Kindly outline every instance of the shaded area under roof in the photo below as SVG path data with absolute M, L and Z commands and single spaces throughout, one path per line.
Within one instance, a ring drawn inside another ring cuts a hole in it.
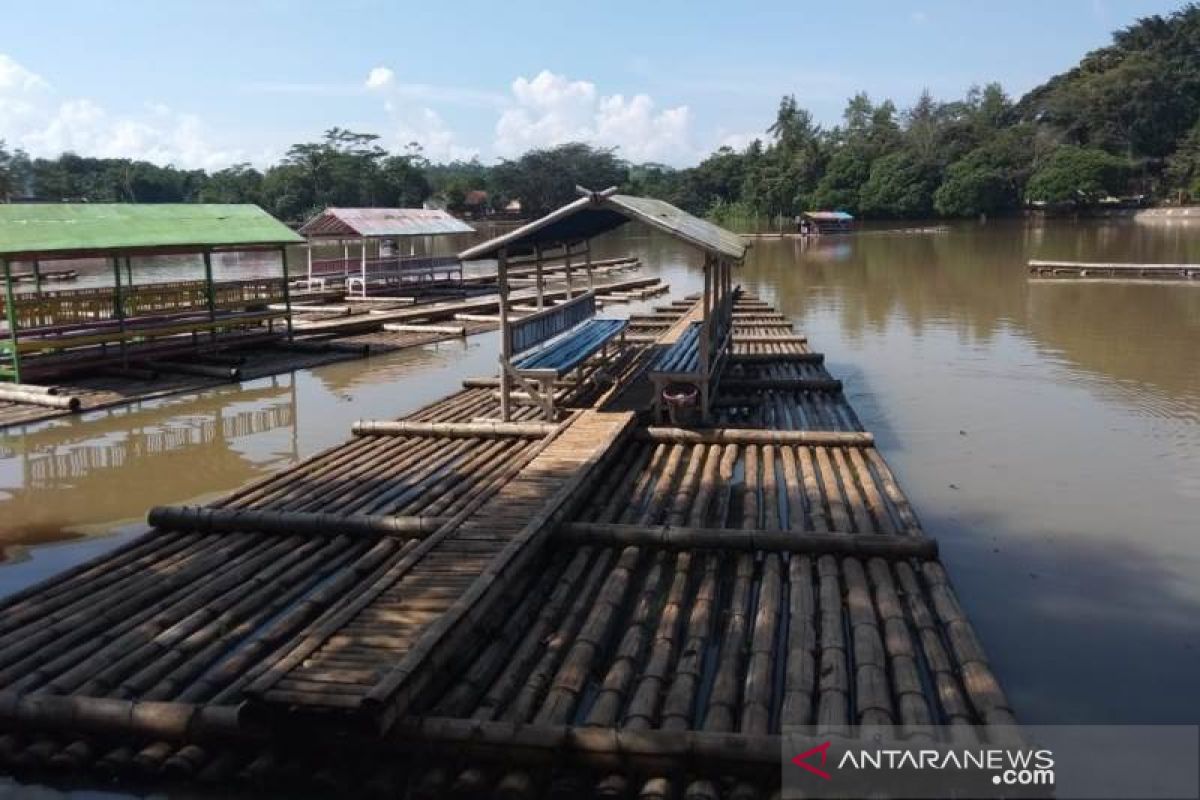
M 390 238 L 410 236 L 444 235 L 474 232 L 474 228 L 444 211 L 433 209 L 373 208 L 340 208 L 330 207 L 305 223 L 300 229 L 301 234 L 311 237 L 347 237 Z
M 211 249 L 248 249 L 302 243 L 303 238 L 254 204 L 131 204 L 47 203 L 43 204 L 0 204 L 0 258 L 58 257 L 129 253 L 201 251 Z
M 642 222 L 715 256 L 734 259 L 743 259 L 746 247 L 741 236 L 690 214 L 662 200 L 613 193 L 609 192 L 591 193 L 515 230 L 463 251 L 460 255 L 461 260 L 476 260 L 496 257 L 502 248 L 507 248 L 510 255 L 524 254 L 537 246 L 547 247 L 589 239 L 612 230 L 630 221 Z

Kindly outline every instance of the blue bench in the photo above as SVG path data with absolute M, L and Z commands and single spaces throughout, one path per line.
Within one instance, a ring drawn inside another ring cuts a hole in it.
M 560 377 L 581 365 L 598 352 L 603 350 L 608 342 L 623 332 L 628 324 L 628 320 L 614 319 L 593 319 L 578 327 L 570 333 L 559 337 L 539 349 L 522 356 L 514 361 L 514 367 L 523 374 L 536 377 L 535 373 L 552 372 L 555 377 Z
M 628 324 L 628 320 L 610 319 L 593 319 L 596 307 L 594 292 L 590 292 L 514 322 L 509 326 L 509 352 L 517 356 L 505 365 L 519 384 L 523 384 L 530 397 L 541 405 L 548 420 L 554 420 L 554 383 L 575 369 L 579 371 L 582 379 L 582 366 L 597 353 L 607 356 L 607 343 L 623 333 Z
M 671 379 L 675 376 L 688 377 L 699 373 L 700 354 L 699 346 L 702 322 L 692 322 L 678 340 L 671 345 L 658 356 L 651 368 L 652 375 L 663 376 L 663 379 Z

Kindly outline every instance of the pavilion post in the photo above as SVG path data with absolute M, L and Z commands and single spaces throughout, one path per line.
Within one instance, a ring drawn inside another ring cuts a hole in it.
M 343 250 L 344 254 L 343 261 L 343 274 L 344 280 L 348 278 L 349 274 L 349 261 L 350 257 L 349 250 L 349 245 L 348 241 L 343 240 Z
M 6 259 L 0 259 L 2 265 L 5 284 L 5 307 L 11 348 L 12 374 L 13 383 L 21 383 L 20 354 L 18 348 L 19 337 L 11 268 L 11 262 Z
M 217 337 L 215 322 L 216 322 L 216 301 L 212 262 L 210 249 L 203 252 L 203 260 L 205 272 L 205 279 L 208 311 L 210 320 L 213 324 L 210 330 L 210 340 L 215 341 Z
M 280 246 L 280 252 L 282 275 L 282 289 L 286 313 L 285 322 L 286 320 L 287 337 L 289 342 L 293 341 L 293 328 L 292 309 L 290 299 L 290 291 L 288 271 L 288 259 L 286 246 Z M 310 275 L 311 273 L 311 248 L 310 250 Z
M 307 268 L 307 279 L 309 288 L 311 291 L 313 278 L 313 265 L 312 242 L 306 242 Z M 286 274 L 285 276 L 285 284 L 286 282 Z
M 543 263 L 542 262 L 543 255 L 541 244 L 535 245 L 535 279 L 536 307 L 540 312 L 544 307 Z
M 117 320 L 120 334 L 119 345 L 123 367 L 127 365 L 125 328 L 125 313 L 122 286 L 122 282 L 119 256 L 113 256 L 114 286 L 114 314 Z
M 42 290 L 42 276 L 39 259 L 33 259 L 32 266 L 35 283 L 35 291 L 37 295 L 40 295 Z
M 585 266 L 587 277 L 587 291 L 593 291 L 595 287 L 590 243 L 590 239 L 584 242 L 585 250 L 584 249 L 585 262 Z
M 508 297 L 507 254 L 506 248 L 501 248 L 498 254 L 497 263 L 497 276 L 499 299 L 500 332 L 501 340 L 500 373 L 500 411 L 502 421 L 510 421 L 510 387 L 509 364 L 512 353 L 509 327 L 508 308 Z
M 573 297 L 571 251 L 570 244 L 568 241 L 564 246 L 565 272 L 566 282 L 567 286 L 566 291 L 566 299 L 569 300 Z
M 125 258 L 126 280 L 126 285 L 133 287 L 132 257 L 127 255 Z
M 367 298 L 367 239 L 364 235 L 361 240 L 361 251 L 360 272 L 362 284 L 361 285 L 362 297 Z

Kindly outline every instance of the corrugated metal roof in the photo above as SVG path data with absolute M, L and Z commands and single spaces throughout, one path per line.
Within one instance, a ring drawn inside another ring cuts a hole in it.
M 855 218 L 851 214 L 839 211 L 806 211 L 803 216 L 816 220 L 841 221 L 851 221 Z
M 44 204 L 0 204 L 0 256 L 20 256 L 78 254 L 131 251 L 204 249 L 222 247 L 254 247 L 302 243 L 301 237 L 257 206 L 249 204 L 133 204 L 48 203 Z
M 688 243 L 706 252 L 723 257 L 741 259 L 744 255 L 746 247 L 742 237 L 657 199 L 602 193 L 591 193 L 515 230 L 463 251 L 459 256 L 463 260 L 495 258 L 501 248 L 508 248 L 510 253 L 520 253 L 533 249 L 536 245 L 547 246 L 586 240 L 616 228 L 630 221 L 640 221 Z
M 344 236 L 367 237 L 390 237 L 443 235 L 474 232 L 474 228 L 444 211 L 435 209 L 359 208 L 328 208 L 301 227 L 300 232 L 306 236 L 319 237 Z

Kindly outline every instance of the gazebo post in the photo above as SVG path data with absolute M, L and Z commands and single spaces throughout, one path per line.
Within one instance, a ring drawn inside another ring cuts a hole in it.
M 33 259 L 32 266 L 35 283 L 35 293 L 40 296 L 42 289 L 42 276 L 40 267 L 40 263 L 38 259 Z
M 280 247 L 280 252 L 282 275 L 282 289 L 286 313 L 286 321 L 287 337 L 289 342 L 293 341 L 293 328 L 292 311 L 290 299 L 290 291 L 288 271 L 288 261 L 287 250 L 286 245 Z M 311 247 L 309 251 L 310 257 L 310 275 L 311 273 Z
M 510 418 L 510 389 L 509 362 L 511 355 L 511 346 L 508 313 L 508 295 L 507 252 L 506 248 L 501 248 L 498 254 L 497 263 L 497 276 L 499 296 L 499 307 L 501 346 L 500 367 L 500 387 L 501 419 L 507 422 Z
M 215 287 L 212 264 L 211 251 L 207 249 L 203 251 L 203 260 L 205 272 L 207 303 L 210 321 L 213 325 L 210 329 L 210 341 L 215 342 L 217 337 L 215 322 L 216 322 L 216 304 Z
M 360 269 L 362 285 L 361 284 L 362 297 L 367 298 L 367 239 L 364 235 L 361 239 L 361 256 Z
M 310 291 L 311 290 L 313 278 L 313 262 L 312 245 L 311 241 L 306 241 L 307 269 L 307 280 Z
M 20 354 L 18 348 L 18 342 L 19 338 L 15 305 L 15 299 L 11 274 L 11 262 L 7 259 L 0 259 L 2 265 L 5 284 L 5 306 L 7 323 L 9 328 L 9 337 L 12 350 L 11 357 L 14 383 L 21 383 Z
M 120 333 L 119 347 L 123 366 L 127 366 L 126 341 L 124 334 L 125 330 L 125 317 L 121 279 L 120 256 L 114 255 L 112 260 L 114 275 L 114 313 L 118 321 L 118 326 Z
M 566 299 L 569 301 L 572 297 L 572 272 L 570 242 L 564 242 L 565 273 L 567 287 L 566 290 Z
M 588 291 L 593 291 L 595 287 L 594 283 L 594 279 L 590 243 L 590 239 L 584 241 L 585 268 L 587 275 L 587 287 Z
M 543 280 L 542 247 L 538 243 L 535 247 L 535 279 L 536 307 L 540 312 L 544 307 L 544 291 Z
M 344 282 L 349 276 L 349 244 L 348 240 L 342 240 L 344 254 L 343 261 Z

